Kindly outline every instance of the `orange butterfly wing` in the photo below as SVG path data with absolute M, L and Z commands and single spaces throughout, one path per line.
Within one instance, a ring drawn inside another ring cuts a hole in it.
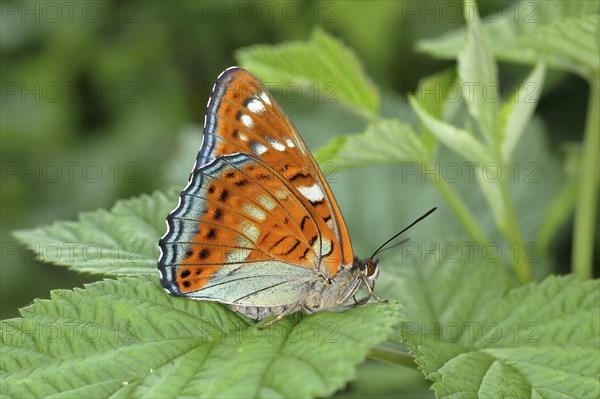
M 341 264 L 352 265 L 353 253 L 349 235 L 344 220 L 330 188 L 317 164 L 300 135 L 270 93 L 258 79 L 244 69 L 234 67 L 228 69 L 219 76 L 209 103 L 204 127 L 209 131 L 214 130 L 214 135 L 208 135 L 205 129 L 205 138 L 197 160 L 197 168 L 219 156 L 239 152 L 257 155 L 274 169 L 311 202 L 316 214 L 325 221 L 339 243 Z M 324 195 L 321 201 L 316 188 L 312 194 L 309 189 L 316 185 Z M 332 264 L 331 268 L 338 267 Z

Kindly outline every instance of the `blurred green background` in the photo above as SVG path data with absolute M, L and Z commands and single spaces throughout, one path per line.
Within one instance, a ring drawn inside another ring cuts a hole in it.
M 462 8 L 460 1 L 272 1 L 268 2 L 150 1 L 80 1 L 71 2 L 2 2 L 0 43 L 2 92 L 1 127 L 2 186 L 1 217 L 2 248 L 0 317 L 16 317 L 19 309 L 38 297 L 48 297 L 50 289 L 71 288 L 96 279 L 93 275 L 79 275 L 59 267 L 37 263 L 29 252 L 10 235 L 10 231 L 65 220 L 75 220 L 80 212 L 111 207 L 117 199 L 184 185 L 200 144 L 206 103 L 216 76 L 224 69 L 235 64 L 234 50 L 259 43 L 273 44 L 294 40 L 306 40 L 315 24 L 321 26 L 356 51 L 367 72 L 382 91 L 383 112 L 411 119 L 403 94 L 415 90 L 418 80 L 454 64 L 417 53 L 414 47 L 416 40 L 435 37 L 463 25 L 462 19 L 440 13 L 441 7 Z M 357 253 L 365 254 L 430 206 L 440 205 L 440 197 L 425 183 L 419 193 L 404 192 L 401 184 L 390 184 L 398 169 L 384 166 L 339 173 L 331 184 L 347 220 Z M 550 154 L 560 155 L 560 142 L 581 140 L 587 99 L 587 85 L 575 76 L 553 72 L 538 109 Z M 337 134 L 362 131 L 366 122 L 336 104 L 328 104 L 308 94 L 296 101 L 275 93 L 311 148 L 315 149 Z M 530 68 L 502 63 L 500 70 L 501 85 L 514 86 Z M 568 265 L 571 238 L 568 224 L 555 239 L 554 255 Z M 386 371 L 363 365 L 356 385 L 366 388 L 374 375 L 385 379 Z M 510 6 L 511 2 L 479 1 L 482 15 Z M 432 225 L 444 234 L 444 225 Z M 441 210 L 442 215 L 452 217 L 449 211 Z M 411 238 L 420 237 L 418 230 Z

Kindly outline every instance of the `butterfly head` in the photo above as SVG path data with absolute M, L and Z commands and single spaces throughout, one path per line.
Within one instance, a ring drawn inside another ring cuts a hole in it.
M 360 271 L 361 274 L 365 277 L 367 281 L 374 281 L 377 277 L 379 273 L 379 260 L 375 259 L 369 258 L 362 260 L 356 258 L 355 261 L 356 266 Z
M 348 293 L 344 298 L 345 300 L 352 296 L 362 287 L 367 289 L 368 295 L 359 299 L 354 298 L 354 304 L 363 304 L 368 302 L 371 296 L 372 297 L 381 302 L 385 302 L 386 300 L 380 298 L 373 292 L 375 285 L 375 281 L 379 273 L 379 260 L 372 257 L 361 259 L 355 257 L 350 272 L 353 277 L 354 283 Z
M 387 301 L 377 296 L 374 292 L 375 281 L 379 273 L 379 260 L 374 258 L 376 255 L 384 251 L 395 247 L 407 241 L 408 239 L 403 240 L 396 244 L 391 246 L 386 246 L 401 234 L 418 222 L 436 210 L 438 208 L 433 208 L 410 225 L 398 233 L 388 240 L 376 250 L 375 250 L 371 256 L 362 260 L 355 257 L 350 271 L 355 278 L 355 283 L 349 292 L 350 294 L 345 297 L 346 300 L 349 296 L 353 296 L 361 287 L 365 287 L 368 291 L 368 296 L 360 299 L 355 299 L 355 304 L 363 304 L 367 302 L 371 296 L 379 302 L 385 302 Z

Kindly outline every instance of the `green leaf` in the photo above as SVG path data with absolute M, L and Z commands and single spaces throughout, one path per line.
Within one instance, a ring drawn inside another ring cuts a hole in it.
M 390 367 L 390 365 L 382 362 L 369 361 L 360 365 L 357 370 L 357 379 L 351 382 L 348 387 L 336 394 L 332 399 L 353 399 L 376 398 L 417 399 L 435 399 L 434 393 L 429 389 L 430 383 L 424 379 L 422 373 L 418 370 L 406 367 Z
M 509 100 L 505 102 L 502 108 L 501 113 L 500 132 L 502 136 L 501 153 L 504 161 L 508 162 L 512 159 L 512 155 L 522 133 L 529 122 L 530 122 L 537 104 L 541 95 L 545 74 L 545 67 L 543 63 L 538 63 L 531 73 L 514 93 Z
M 322 397 L 330 395 L 355 377 L 355 366 L 364 360 L 369 348 L 385 340 L 399 320 L 400 305 L 394 303 L 359 306 L 341 313 L 319 312 L 299 320 L 289 317 L 264 330 L 257 330 L 254 324 L 218 304 L 168 296 L 158 284 L 158 277 L 142 276 L 88 284 L 85 289 L 53 291 L 51 300 L 36 300 L 33 305 L 21 310 L 22 318 L 1 321 L 2 396 L 11 397 L 184 397 Z
M 505 8 L 485 16 L 482 26 L 482 31 L 491 49 L 498 59 L 502 61 L 518 62 L 533 65 L 540 60 L 532 49 L 522 47 L 519 40 L 543 26 L 570 17 L 596 13 L 599 7 L 596 1 L 539 1 L 523 0 L 519 2 L 507 3 Z M 428 53 L 437 58 L 454 59 L 464 47 L 466 40 L 467 32 L 465 28 L 460 28 L 437 38 L 422 40 L 417 43 L 417 49 Z M 482 9 L 492 11 L 491 7 L 498 7 L 492 3 L 483 5 Z
M 448 121 L 454 116 L 460 103 L 460 87 L 456 81 L 456 71 L 453 69 L 449 69 L 427 77 L 419 82 L 418 88 L 414 96 L 428 114 L 442 121 Z M 437 142 L 434 136 L 426 126 L 421 123 L 422 136 L 422 140 L 429 153 L 433 151 Z
M 315 28 L 308 42 L 297 42 L 270 46 L 266 45 L 252 46 L 236 51 L 235 56 L 240 64 L 266 82 L 277 82 L 284 85 L 289 84 L 299 84 L 303 86 L 307 95 L 321 96 L 324 101 L 336 102 L 340 101 L 373 114 L 377 114 L 379 107 L 379 98 L 378 93 L 374 85 L 366 75 L 360 62 L 352 50 L 346 47 L 339 41 L 320 28 Z
M 433 387 L 438 397 L 596 397 L 600 392 L 600 384 L 597 377 L 600 372 L 600 359 L 597 355 L 600 345 L 598 337 L 600 333 L 600 280 L 581 282 L 573 276 L 552 276 L 538 284 L 531 284 L 508 291 L 507 275 L 499 263 L 484 262 L 467 251 L 466 246 L 454 243 L 465 251 L 452 254 L 453 261 L 389 268 L 395 271 L 395 278 L 387 277 L 387 288 L 396 293 L 395 298 L 412 305 L 405 310 L 406 321 L 401 328 L 401 332 L 426 377 L 434 382 Z
M 481 26 L 476 6 L 475 1 L 465 0 L 465 14 L 469 16 L 467 39 L 464 49 L 458 54 L 458 72 L 469 112 L 478 122 L 486 142 L 490 145 L 498 141 L 497 133 L 498 123 L 498 110 L 499 94 L 496 63 L 493 55 L 489 50 L 481 31 Z
M 414 96 L 419 102 L 424 110 L 425 110 L 431 115 L 442 120 L 446 120 L 453 116 L 455 109 L 451 106 L 459 103 L 460 93 L 460 88 L 456 80 L 456 73 L 455 69 L 447 69 L 443 71 L 429 76 L 419 81 L 418 87 Z
M 514 159 L 508 168 L 504 170 L 510 183 L 510 192 L 513 199 L 520 225 L 523 231 L 523 237 L 526 242 L 541 244 L 538 240 L 538 235 L 541 227 L 549 218 L 548 213 L 553 211 L 550 199 L 557 198 L 566 180 L 565 175 L 561 170 L 561 158 L 556 153 L 549 141 L 549 136 L 543 122 L 538 116 L 534 116 L 530 124 L 526 127 L 518 145 L 515 150 Z M 544 277 L 545 273 L 537 276 Z
M 466 130 L 460 129 L 433 117 L 425 111 L 417 100 L 413 97 L 409 97 L 410 103 L 422 124 L 442 143 L 460 155 L 468 161 L 477 162 L 484 164 L 491 161 L 491 157 L 488 152 L 475 137 L 467 132 Z
M 159 192 L 150 195 L 143 195 L 138 198 L 118 201 L 110 211 L 100 210 L 81 214 L 77 222 L 64 221 L 28 230 L 21 230 L 14 233 L 16 237 L 37 254 L 38 259 L 44 262 L 65 266 L 80 272 L 109 275 L 156 274 L 156 263 L 159 255 L 158 240 L 166 231 L 165 217 L 177 204 L 177 193 L 173 191 L 167 195 Z
M 600 15 L 585 15 L 564 20 L 542 27 L 531 34 L 522 38 L 519 44 L 534 50 L 537 57 L 553 67 L 573 72 L 590 81 L 599 81 L 600 67 L 600 42 L 598 38 L 600 34 L 599 24 L 600 20 Z
M 341 169 L 377 164 L 411 162 L 422 162 L 425 158 L 425 152 L 419 138 L 410 125 L 396 120 L 382 120 L 369 125 L 364 133 L 356 134 L 350 134 L 335 138 L 329 143 L 315 152 L 315 157 L 321 165 L 331 162 Z

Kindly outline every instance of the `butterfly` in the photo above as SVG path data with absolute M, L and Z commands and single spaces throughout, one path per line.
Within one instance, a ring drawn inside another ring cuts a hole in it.
M 178 205 L 167 217 L 167 233 L 158 241 L 161 252 L 158 262 L 162 286 L 172 295 L 222 303 L 231 309 L 257 321 L 276 315 L 264 328 L 298 310 L 307 313 L 332 309 L 341 309 L 365 303 L 372 297 L 384 303 L 372 290 L 379 271 L 378 261 L 369 258 L 362 260 L 354 257 L 348 230 L 332 192 L 316 162 L 296 129 L 264 85 L 248 71 L 238 67 L 230 67 L 218 77 L 207 107 L 202 144 L 187 185 L 180 195 Z M 365 297 L 357 299 L 355 294 L 363 287 L 369 292 Z

